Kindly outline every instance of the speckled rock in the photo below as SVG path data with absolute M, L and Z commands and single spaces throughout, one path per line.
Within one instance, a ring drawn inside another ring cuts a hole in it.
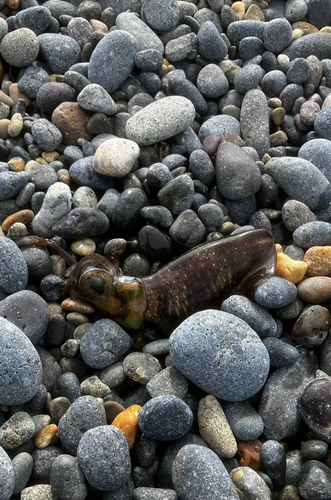
M 214 396 L 207 396 L 199 401 L 198 416 L 197 414 L 200 435 L 210 447 L 219 457 L 227 458 L 231 458 L 237 453 L 237 443 L 221 406 Z
M 260 476 L 257 472 L 253 471 L 250 467 L 238 467 L 233 469 L 230 473 L 230 477 L 236 489 L 241 500 L 271 500 L 271 492 L 264 480 Z
M 301 497 L 305 500 L 309 500 L 313 498 L 319 500 L 330 497 L 331 493 L 331 478 L 330 469 L 323 463 L 317 460 L 310 460 L 305 463 L 301 469 L 301 473 L 298 485 L 298 490 Z
M 303 248 L 309 248 L 319 246 L 327 246 L 331 245 L 331 224 L 327 222 L 321 221 L 314 221 L 303 224 L 299 227 L 293 232 L 293 240 L 295 244 Z
M 243 321 L 229 313 L 211 310 L 207 310 L 192 315 L 182 323 L 170 336 L 170 352 L 173 363 L 186 377 L 206 392 L 228 401 L 238 401 L 246 399 L 253 395 L 264 385 L 269 369 L 269 358 L 264 347 L 257 334 Z M 245 378 L 245 385 L 240 384 Z M 252 358 L 256 360 L 252 364 Z
M 80 107 L 78 103 L 72 102 L 63 102 L 54 109 L 52 116 L 52 122 L 62 134 L 64 144 L 69 145 L 76 145 L 78 139 L 82 138 L 88 141 L 90 140 L 92 136 L 87 130 L 87 125 L 90 118 L 90 114 Z
M 46 238 L 50 238 L 52 235 L 51 229 L 55 223 L 70 211 L 72 201 L 70 187 L 60 181 L 50 186 L 47 191 L 41 208 L 34 218 L 31 224 L 35 235 Z
M 308 267 L 306 274 L 311 277 L 316 276 L 327 276 L 331 274 L 331 267 L 330 263 L 331 255 L 331 246 L 314 246 L 307 250 L 304 257 L 304 261 Z
M 0 201 L 10 199 L 14 197 L 19 194 L 19 193 L 29 181 L 29 177 L 28 173 L 23 171 L 19 172 L 4 171 L 0 173 Z
M 179 19 L 179 12 L 177 0 L 159 0 L 157 1 L 153 0 L 145 0 L 143 3 L 143 8 L 144 14 L 149 25 L 153 29 L 160 31 L 168 31 L 175 27 Z
M 241 129 L 243 138 L 247 145 L 255 149 L 261 158 L 270 149 L 269 128 L 269 123 L 268 106 L 266 97 L 262 90 L 254 89 L 248 91 L 245 95 L 241 108 L 240 121 Z
M 14 489 L 15 481 L 15 476 L 13 466 L 11 461 L 9 457 L 0 445 L 0 498 L 3 500 L 10 500 Z
M 20 250 L 14 242 L 8 238 L 4 237 L 0 237 L 0 289 L 10 294 L 24 290 L 28 281 L 28 268 L 24 258 Z
M 331 278 L 324 276 L 318 276 L 316 277 L 309 278 L 299 283 L 297 288 L 298 292 L 298 298 L 306 302 L 314 304 L 319 304 L 327 301 L 331 299 Z
M 264 426 L 262 419 L 247 400 L 240 402 L 227 402 L 224 406 L 224 412 L 234 436 L 239 440 L 244 441 L 250 441 L 258 438 L 262 434 Z
M 128 33 L 132 35 L 136 41 L 137 46 L 139 51 L 148 49 L 152 48 L 160 51 L 163 56 L 164 50 L 163 44 L 154 31 L 141 19 L 132 12 L 122 12 L 117 16 L 116 21 L 116 25 L 117 29 Z M 160 21 L 160 16 L 158 16 L 158 20 Z M 121 64 L 123 60 L 119 60 Z
M 42 368 L 39 356 L 33 345 L 20 329 L 5 319 L 0 317 L 0 336 L 1 352 L 0 375 L 3 381 L 0 391 L 0 402 L 4 405 L 16 405 L 25 403 L 35 396 L 39 389 L 42 377 Z
M 145 386 L 155 375 L 161 371 L 161 366 L 157 358 L 148 353 L 134 352 L 129 354 L 124 358 L 123 363 L 123 369 L 125 374 L 134 381 L 139 383 Z
M 177 493 L 182 500 L 198 500 L 204 498 L 211 500 L 239 500 L 239 497 L 222 462 L 216 454 L 211 450 L 198 445 L 185 445 L 178 453 L 173 465 L 172 477 L 175 489 Z
M 307 384 L 303 392 L 298 401 L 298 408 L 301 416 L 308 427 L 319 439 L 321 439 L 327 443 L 331 442 L 330 410 L 331 390 L 331 379 L 326 377 L 313 380 Z
M 169 366 L 152 377 L 146 386 L 147 391 L 148 391 L 152 398 L 157 396 L 164 395 L 173 395 L 179 398 L 183 399 L 186 395 L 188 388 L 188 382 L 187 378 L 178 371 L 175 366 Z
M 87 491 L 84 474 L 78 464 L 77 458 L 70 455 L 63 454 L 53 460 L 50 478 L 50 483 L 54 494 L 63 500 L 83 500 L 87 495 Z
M 80 106 L 84 109 L 88 111 L 104 113 L 106 115 L 111 115 L 115 113 L 117 109 L 115 103 L 109 94 L 104 88 L 97 84 L 90 84 L 83 88 L 77 97 L 77 101 Z
M 54 73 L 62 75 L 75 63 L 79 62 L 80 52 L 80 47 L 76 40 L 71 37 L 64 37 L 58 33 L 44 33 L 38 36 L 38 40 L 40 45 L 40 56 L 47 64 L 50 70 Z
M 129 173 L 138 157 L 140 152 L 140 148 L 135 142 L 120 138 L 115 138 L 103 142 L 96 150 L 93 160 L 93 168 L 97 173 L 114 177 L 123 177 Z
M 21 500 L 56 500 L 56 498 L 52 492 L 51 486 L 47 484 L 37 484 L 37 485 L 24 488 L 21 493 Z
M 39 50 L 39 43 L 38 38 L 32 30 L 24 27 L 24 28 L 17 29 L 5 35 L 1 40 L 0 49 L 2 56 L 7 63 L 18 68 L 30 66 L 37 58 Z
M 126 124 L 126 135 L 128 139 L 134 141 L 140 146 L 147 146 L 169 138 L 183 131 L 192 124 L 195 116 L 195 109 L 192 103 L 184 97 L 178 96 L 171 96 L 159 100 L 150 104 L 130 117 Z

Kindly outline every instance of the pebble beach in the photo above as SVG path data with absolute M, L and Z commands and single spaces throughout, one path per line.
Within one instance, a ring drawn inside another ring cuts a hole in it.
M 331 0 L 69 0 L 0 0 L 0 500 L 331 500 L 331 159 Z

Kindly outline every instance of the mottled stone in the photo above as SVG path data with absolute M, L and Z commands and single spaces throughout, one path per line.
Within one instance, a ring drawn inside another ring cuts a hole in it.
M 115 177 L 123 177 L 129 173 L 138 157 L 140 152 L 140 148 L 135 142 L 120 138 L 114 138 L 116 139 L 111 139 L 104 142 L 97 148 L 93 160 L 93 169 L 100 174 Z
M 269 121 L 268 106 L 266 97 L 262 91 L 257 89 L 254 89 L 247 92 L 244 98 L 241 109 L 240 122 L 243 138 L 247 145 L 254 148 L 258 153 L 261 159 L 270 148 L 269 129 Z
M 82 138 L 88 141 L 90 140 L 92 136 L 87 130 L 87 124 L 91 115 L 81 108 L 78 103 L 72 102 L 63 102 L 54 109 L 52 116 L 52 123 L 58 128 L 62 135 L 64 144 L 69 145 L 76 145 L 78 139 Z

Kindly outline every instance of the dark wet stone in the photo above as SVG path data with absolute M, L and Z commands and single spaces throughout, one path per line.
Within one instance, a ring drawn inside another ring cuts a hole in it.
M 203 242 L 206 235 L 206 230 L 203 224 L 199 218 L 193 210 L 188 209 L 183 211 L 176 219 L 170 228 L 169 231 L 170 236 L 178 243 L 186 247 L 187 248 L 191 248 Z
M 298 401 L 298 408 L 301 416 L 312 432 L 320 439 L 321 439 L 327 443 L 331 443 L 330 410 L 331 406 L 330 402 L 331 398 L 331 378 L 319 378 L 308 383 Z
M 261 478 L 257 472 L 248 467 L 237 467 L 230 472 L 230 476 L 237 490 L 240 491 L 241 495 L 246 495 L 242 498 L 249 500 L 270 500 L 271 498 L 269 489 L 265 481 Z
M 102 234 L 108 230 L 109 226 L 109 220 L 101 211 L 90 207 L 80 207 L 72 210 L 55 224 L 52 229 L 53 234 L 71 240 L 76 240 L 81 238 L 94 236 L 100 234 Z
M 260 452 L 261 462 L 265 471 L 272 480 L 273 484 L 275 488 L 279 489 L 283 486 L 285 482 L 286 462 L 286 454 L 284 449 L 282 445 L 278 442 L 274 440 L 268 440 L 263 443 Z
M 181 175 L 166 184 L 159 192 L 157 198 L 159 204 L 166 207 L 171 211 L 173 215 L 178 215 L 186 209 L 189 209 L 193 201 L 194 187 L 192 179 L 186 175 Z
M 71 86 L 66 83 L 56 82 L 49 82 L 42 85 L 39 89 L 36 96 L 37 105 L 42 111 L 50 113 L 54 111 L 55 108 L 63 102 L 70 102 L 75 100 L 76 96 L 76 92 Z
M 270 367 L 277 367 L 290 366 L 297 361 L 299 357 L 299 353 L 297 349 L 289 344 L 285 342 L 280 339 L 270 337 L 263 340 L 263 342 L 268 351 L 270 359 Z
M 171 258 L 172 252 L 173 247 L 172 242 L 168 235 L 161 231 L 157 228 L 151 225 L 145 225 L 138 233 L 138 242 L 141 250 L 149 259 L 154 260 L 166 260 Z
M 314 305 L 305 309 L 297 320 L 293 327 L 291 335 L 294 341 L 309 349 L 315 348 L 322 344 L 327 337 L 331 324 L 331 319 L 329 311 L 324 307 L 318 305 Z
M 116 227 L 121 230 L 127 230 L 133 227 L 139 221 L 140 217 L 140 212 L 143 207 L 147 204 L 147 197 L 142 189 L 136 188 L 130 188 L 123 191 L 114 206 L 112 217 L 112 221 L 115 226 Z
M 301 469 L 301 476 L 298 485 L 298 490 L 301 496 L 304 500 L 308 500 L 312 499 L 317 500 L 323 500 L 331 497 L 331 476 L 330 469 L 326 465 L 319 461 L 315 460 L 311 460 L 306 462 Z
M 323 460 L 326 456 L 328 452 L 328 445 L 324 441 L 316 440 L 311 440 L 303 443 L 300 450 L 301 457 L 305 460 Z

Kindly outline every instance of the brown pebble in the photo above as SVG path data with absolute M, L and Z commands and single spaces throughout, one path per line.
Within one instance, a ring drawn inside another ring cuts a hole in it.
M 64 169 L 61 169 L 57 171 L 57 173 L 58 181 L 64 183 L 68 185 L 70 184 L 70 175 L 68 170 Z
M 260 452 L 262 446 L 262 442 L 257 439 L 252 441 L 246 441 L 238 442 L 238 455 L 240 459 L 240 467 L 249 467 L 255 470 L 257 470 L 261 467 Z
M 17 137 L 21 132 L 23 128 L 23 118 L 21 114 L 19 113 L 15 113 L 12 117 L 10 123 L 8 127 L 8 135 L 11 137 Z
M 319 305 L 313 305 L 304 310 L 297 320 L 292 330 L 292 338 L 301 345 L 309 349 L 317 347 L 323 343 L 327 336 L 331 325 L 331 317 L 328 309 Z
M 307 264 L 308 268 L 306 272 L 307 276 L 313 277 L 314 276 L 326 276 L 331 274 L 331 246 L 316 246 L 308 249 L 305 254 L 303 261 Z
M 108 34 L 108 28 L 106 24 L 100 21 L 95 19 L 92 19 L 89 21 L 92 27 L 94 32 L 99 32 L 103 33 Z
M 9 169 L 12 171 L 17 172 L 23 171 L 25 167 L 25 163 L 23 159 L 19 157 L 12 157 L 8 162 Z
M 282 131 L 278 131 L 270 135 L 270 147 L 275 147 L 282 146 L 286 144 L 288 140 L 286 133 Z
M 242 2 L 237 1 L 232 4 L 231 8 L 235 13 L 239 21 L 242 20 L 243 20 L 245 13 L 245 4 Z
M 292 24 L 292 30 L 299 29 L 304 30 L 304 29 L 308 30 L 309 34 L 317 33 L 319 32 L 318 28 L 311 24 L 303 21 L 299 21 Z
M 226 129 L 222 135 L 221 138 L 221 143 L 226 142 L 230 142 L 242 147 L 246 146 L 246 144 L 245 142 L 234 130 L 230 129 Z
M 63 102 L 53 112 L 51 122 L 59 129 L 62 134 L 64 144 L 69 145 L 76 145 L 77 139 L 82 138 L 89 141 L 93 136 L 87 131 L 87 124 L 91 116 L 91 115 L 84 110 L 76 102 Z
M 5 74 L 5 70 L 3 65 L 0 61 L 0 81 L 1 83 Z
M 29 210 L 25 209 L 27 210 L 21 210 L 7 217 L 2 224 L 2 229 L 7 232 L 11 226 L 15 223 L 19 222 L 22 223 L 27 226 L 29 224 L 30 224 L 34 217 L 34 215 L 33 211 Z
M 27 107 L 30 103 L 32 101 L 24 94 L 18 90 L 18 84 L 16 83 L 14 83 L 10 85 L 9 90 L 9 96 L 13 99 L 11 100 L 15 101 L 18 99 L 24 99 L 26 103 Z
M 298 298 L 303 301 L 314 304 L 319 304 L 331 300 L 331 278 L 323 276 L 318 276 L 314 277 L 308 278 L 298 284 L 297 288 L 298 292 Z
M 107 423 L 109 425 L 111 425 L 117 415 L 126 410 L 125 409 L 121 404 L 120 404 L 115 401 L 108 401 L 103 404 L 106 413 Z
M 7 0 L 7 6 L 11 9 L 15 10 L 19 9 L 20 5 L 20 1 L 18 0 Z
M 58 429 L 57 425 L 53 424 L 50 424 L 42 429 L 36 436 L 35 439 L 35 446 L 40 449 L 45 448 L 50 445 L 52 445 L 56 444 L 59 438 L 58 433 Z
M 95 312 L 95 308 L 91 305 L 86 302 L 75 300 L 71 298 L 66 298 L 61 304 L 61 306 L 64 311 L 77 312 L 85 314 L 92 314 Z
M 291 485 L 286 485 L 280 492 L 278 496 L 278 500 L 300 500 L 303 498 L 299 495 L 299 491 L 297 487 L 298 486 Z
M 0 91 L 0 102 L 2 102 L 7 105 L 11 108 L 13 107 L 14 103 L 13 99 L 11 99 L 11 97 L 6 94 L 1 89 Z
M 248 20 L 265 21 L 265 19 L 264 15 L 262 11 L 257 5 L 253 4 L 247 9 L 247 10 L 244 17 L 244 20 Z
M 8 128 L 10 124 L 10 120 L 8 119 L 0 119 L 0 139 L 7 139 L 9 136 L 8 132 Z
M 59 157 L 60 156 L 58 152 L 56 151 L 43 151 L 41 157 L 49 163 L 50 163 L 57 160 Z
M 220 139 L 213 135 L 212 136 L 208 136 L 203 142 L 203 146 L 202 144 L 203 149 L 209 156 L 213 156 L 215 154 L 220 143 Z

